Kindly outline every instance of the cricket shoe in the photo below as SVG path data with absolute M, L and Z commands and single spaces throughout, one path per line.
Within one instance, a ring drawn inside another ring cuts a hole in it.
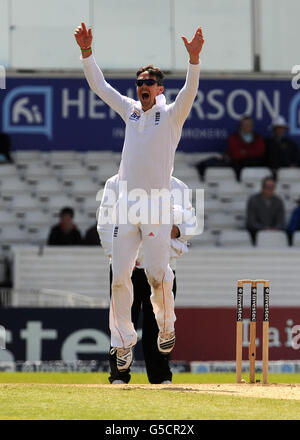
M 170 353 L 174 347 L 175 343 L 175 332 L 166 333 L 160 332 L 158 336 L 157 342 L 159 351 L 166 354 Z
M 114 385 L 125 384 L 127 383 L 122 380 L 114 380 L 111 384 Z
M 166 381 L 161 382 L 161 384 L 168 385 L 173 383 L 169 380 L 164 380 Z
M 132 347 L 131 345 L 130 347 L 124 348 L 117 348 L 116 360 L 117 364 L 117 369 L 120 371 L 124 371 L 128 369 L 131 365 L 133 360 Z

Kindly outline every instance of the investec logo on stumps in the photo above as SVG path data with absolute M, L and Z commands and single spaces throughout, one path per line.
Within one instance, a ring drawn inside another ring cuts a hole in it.
M 52 138 L 53 124 L 52 118 L 53 108 L 53 91 L 51 86 L 22 86 L 20 87 L 16 87 L 6 94 L 3 104 L 2 121 L 3 131 L 11 134 L 18 133 L 43 134 L 49 138 Z

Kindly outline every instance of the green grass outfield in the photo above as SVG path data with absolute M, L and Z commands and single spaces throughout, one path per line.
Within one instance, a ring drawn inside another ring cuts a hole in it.
M 86 420 L 90 419 L 117 420 L 171 420 L 266 419 L 300 419 L 300 399 L 290 399 L 286 393 L 283 398 L 255 397 L 247 397 L 230 393 L 226 394 L 226 390 L 221 393 L 222 385 L 218 385 L 213 391 L 208 387 L 204 394 L 201 389 L 188 389 L 188 384 L 235 384 L 235 375 L 230 373 L 202 374 L 182 373 L 173 375 L 173 385 L 163 387 L 157 386 L 152 386 L 147 389 L 147 382 L 146 375 L 137 373 L 132 374 L 131 384 L 137 386 L 102 386 L 107 384 L 108 373 L 0 373 L 0 420 L 27 420 L 39 419 L 48 420 Z M 300 383 L 300 374 L 270 374 L 269 383 L 286 384 L 295 384 Z M 288 393 L 300 388 L 293 386 L 284 388 L 273 385 L 265 387 L 258 385 L 238 385 L 238 387 L 252 387 L 251 390 L 276 391 L 282 388 Z

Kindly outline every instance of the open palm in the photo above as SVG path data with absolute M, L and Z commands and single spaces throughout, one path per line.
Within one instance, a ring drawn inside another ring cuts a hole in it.
M 185 36 L 181 36 L 184 43 L 187 50 L 191 57 L 196 57 L 200 54 L 204 41 L 201 27 L 199 27 L 196 31 L 195 35 L 194 36 L 190 42 L 189 42 Z

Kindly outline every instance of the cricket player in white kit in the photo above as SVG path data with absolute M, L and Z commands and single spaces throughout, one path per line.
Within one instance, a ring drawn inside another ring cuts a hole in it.
M 191 42 L 182 37 L 189 56 L 189 62 L 186 82 L 174 102 L 168 105 L 163 94 L 162 75 L 159 69 L 148 66 L 139 70 L 137 77 L 137 94 L 139 101 L 124 96 L 110 86 L 106 81 L 92 54 L 92 31 L 82 23 L 75 31 L 75 38 L 82 51 L 81 58 L 85 75 L 91 89 L 115 111 L 119 114 L 126 124 L 125 136 L 119 173 L 119 182 L 126 182 L 127 189 L 119 192 L 119 198 L 116 204 L 116 212 L 125 203 L 130 211 L 130 203 L 127 196 L 130 191 L 139 189 L 144 191 L 148 198 L 148 206 L 159 205 L 160 201 L 153 196 L 153 190 L 170 190 L 170 181 L 173 169 L 175 151 L 180 139 L 183 125 L 190 111 L 198 89 L 200 70 L 199 56 L 204 42 L 201 28 L 198 28 Z M 112 259 L 112 268 L 113 276 L 110 314 L 111 346 L 117 349 L 117 366 L 120 371 L 128 369 L 132 362 L 132 347 L 137 343 L 137 335 L 131 320 L 131 308 L 133 300 L 133 289 L 131 278 L 140 246 L 143 241 L 145 272 L 152 291 L 151 300 L 159 330 L 158 347 L 162 353 L 168 353 L 173 349 L 175 342 L 174 322 L 176 318 L 174 311 L 174 300 L 172 289 L 174 275 L 169 265 L 170 239 L 173 222 L 170 209 L 170 218 L 168 222 L 161 221 L 135 222 L 128 221 L 125 225 L 118 216 L 114 228 Z

